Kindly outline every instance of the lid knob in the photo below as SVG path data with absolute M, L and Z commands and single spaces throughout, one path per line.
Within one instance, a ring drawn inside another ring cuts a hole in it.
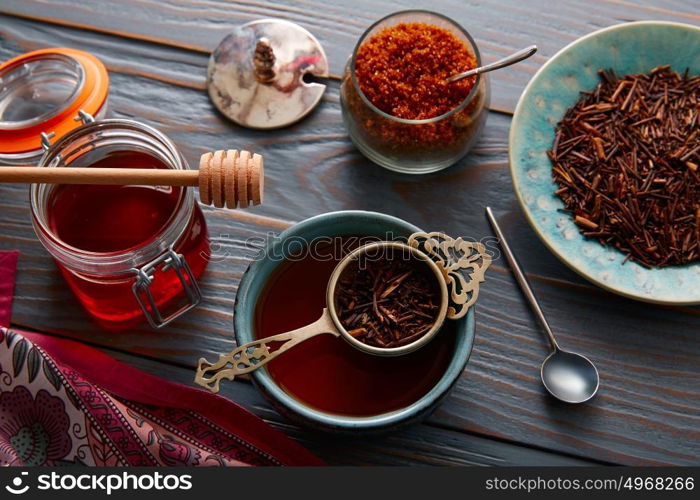
M 225 37 L 211 55 L 207 73 L 207 85 L 212 102 L 222 114 L 239 125 L 257 129 L 271 129 L 287 126 L 303 118 L 320 102 L 326 86 L 316 82 L 305 83 L 304 77 L 307 73 L 319 77 L 328 77 L 328 64 L 326 56 L 318 40 L 304 28 L 292 22 L 276 19 L 264 19 L 242 25 Z
M 270 83 L 276 76 L 274 68 L 276 58 L 267 38 L 261 38 L 256 45 L 254 60 L 255 74 L 259 82 L 264 83 Z

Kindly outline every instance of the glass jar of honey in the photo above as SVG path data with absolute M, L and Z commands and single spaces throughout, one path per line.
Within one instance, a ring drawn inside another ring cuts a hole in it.
M 39 240 L 54 258 L 62 275 L 85 309 L 106 329 L 128 328 L 146 319 L 152 327 L 161 327 L 195 306 L 202 299 L 197 282 L 209 260 L 209 245 L 205 220 L 191 189 L 180 187 L 65 185 L 34 184 L 31 188 L 30 199 L 33 224 Z M 172 141 L 154 128 L 132 120 L 112 119 L 96 121 L 81 111 L 83 125 L 64 135 L 50 146 L 48 136 L 44 134 L 45 152 L 39 162 L 38 168 L 78 167 L 187 169 L 188 165 Z
M 128 328 L 145 320 L 153 327 L 161 327 L 195 306 L 202 299 L 197 280 L 204 271 L 209 259 L 209 245 L 205 220 L 191 190 L 183 187 L 63 185 L 34 185 L 29 189 L 33 225 L 40 241 L 54 258 L 66 282 L 91 316 L 104 328 L 114 330 Z M 67 48 L 50 48 L 27 53 L 0 64 L 0 165 L 36 164 L 40 168 L 76 167 L 186 169 L 188 165 L 172 141 L 152 127 L 130 120 L 105 120 L 109 90 L 108 72 L 98 58 L 86 52 Z
M 445 78 L 481 65 L 479 50 L 473 38 L 459 24 L 440 14 L 419 10 L 396 12 L 378 21 L 360 37 L 345 69 L 340 92 L 343 119 L 352 141 L 366 157 L 385 168 L 405 173 L 421 174 L 433 172 L 446 168 L 458 161 L 473 147 L 481 133 L 488 113 L 490 90 L 488 77 L 484 74 L 450 83 Z

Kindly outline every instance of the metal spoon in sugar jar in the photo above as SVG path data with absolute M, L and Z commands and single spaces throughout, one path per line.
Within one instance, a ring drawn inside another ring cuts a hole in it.
M 538 49 L 536 45 L 532 45 L 494 62 L 480 67 L 474 68 L 447 78 L 447 82 L 454 82 L 470 76 L 481 74 L 506 67 L 528 58 L 536 53 Z
M 477 300 L 480 285 L 492 260 L 483 244 L 465 241 L 461 238 L 454 239 L 442 233 L 419 233 L 411 234 L 406 243 L 398 241 L 382 241 L 369 243 L 352 251 L 337 264 L 329 280 L 326 291 L 326 306 L 317 322 L 298 329 L 250 342 L 219 356 L 218 360 L 212 363 L 203 358 L 199 359 L 195 379 L 197 384 L 216 393 L 223 379 L 233 380 L 237 376 L 254 371 L 298 344 L 321 334 L 329 334 L 340 338 L 358 350 L 375 356 L 398 356 L 410 353 L 426 345 L 437 335 L 446 319 L 456 320 L 463 317 Z

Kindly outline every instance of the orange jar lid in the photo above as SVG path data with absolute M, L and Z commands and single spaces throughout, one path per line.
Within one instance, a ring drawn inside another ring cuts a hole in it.
M 100 60 L 87 52 L 68 48 L 49 48 L 35 51 L 18 56 L 0 65 L 0 154 L 20 154 L 41 149 L 41 132 L 54 132 L 57 139 L 83 123 L 74 119 L 81 109 L 94 116 L 99 112 L 107 100 L 109 83 L 107 70 Z

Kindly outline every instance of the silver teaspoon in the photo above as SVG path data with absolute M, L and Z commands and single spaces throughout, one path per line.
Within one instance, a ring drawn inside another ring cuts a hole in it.
M 599 387 L 599 375 L 597 369 L 589 359 L 582 355 L 561 349 L 558 344 L 529 284 L 527 279 L 509 246 L 490 208 L 486 207 L 486 214 L 516 279 L 547 335 L 553 351 L 546 357 L 541 366 L 541 379 L 546 389 L 555 397 L 562 401 L 569 403 L 582 403 L 592 398 L 596 393 Z
M 487 65 L 475 68 L 469 70 L 452 76 L 447 78 L 447 82 L 453 82 L 470 76 L 492 71 L 498 69 L 514 64 L 532 56 L 537 50 L 537 45 L 532 45 L 506 57 Z

